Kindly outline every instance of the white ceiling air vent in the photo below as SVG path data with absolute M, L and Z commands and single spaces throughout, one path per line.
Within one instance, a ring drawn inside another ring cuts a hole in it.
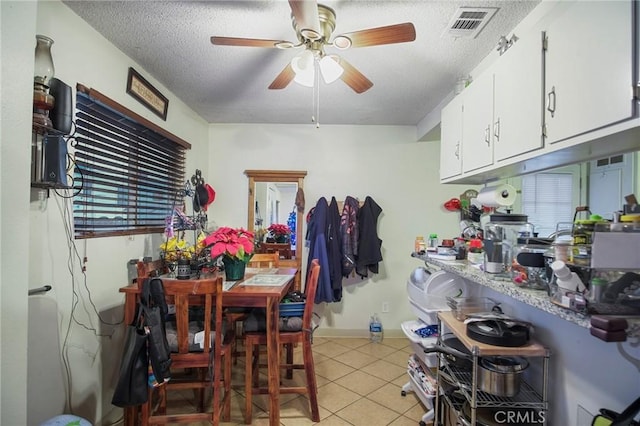
M 454 15 L 448 26 L 448 34 L 456 38 L 476 38 L 476 37 L 498 10 L 498 8 L 460 7 Z

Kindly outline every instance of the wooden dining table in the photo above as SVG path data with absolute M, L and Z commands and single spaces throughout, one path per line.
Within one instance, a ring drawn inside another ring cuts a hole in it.
M 297 270 L 296 268 L 276 268 L 258 269 L 248 268 L 244 278 L 236 282 L 231 287 L 229 282 L 224 284 L 223 298 L 222 302 L 224 307 L 255 307 L 266 308 L 267 360 L 268 385 L 270 402 L 269 411 L 269 425 L 274 426 L 280 425 L 280 388 L 279 379 L 280 371 L 279 304 L 281 300 L 292 288 Z M 140 291 L 139 284 L 135 283 L 118 289 L 125 294 L 125 307 L 124 318 L 125 324 L 130 324 L 133 320 Z M 137 425 L 137 406 L 130 409 L 125 410 L 125 425 Z M 176 281 L 185 282 L 185 280 L 178 280 L 173 274 L 160 276 L 165 287 L 169 286 Z M 204 274 L 201 276 L 190 279 L 196 286 L 198 280 L 212 278 L 211 274 Z M 266 275 L 276 275 L 283 276 L 279 281 L 276 277 L 258 280 Z

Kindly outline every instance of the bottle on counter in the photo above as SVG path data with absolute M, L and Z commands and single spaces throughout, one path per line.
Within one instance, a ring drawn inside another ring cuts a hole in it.
M 472 264 L 478 265 L 483 263 L 484 259 L 483 244 L 481 240 L 477 238 L 475 238 L 471 240 L 470 239 L 467 256 L 467 260 Z
M 383 331 L 382 324 L 376 312 L 370 318 L 369 328 L 370 330 L 370 341 L 373 343 L 381 343 L 383 335 Z
M 439 244 L 438 235 L 434 233 L 433 233 L 429 235 L 429 237 L 427 247 L 427 251 L 433 251 L 433 252 L 437 251 L 437 248 Z
M 572 250 L 572 237 L 568 235 L 557 236 L 552 245 L 554 250 L 554 254 L 555 260 L 559 260 L 564 262 L 568 262 L 570 258 L 570 254 Z
M 426 243 L 423 236 L 417 236 L 415 240 L 414 247 L 415 252 L 418 253 L 425 252 L 426 250 Z
M 584 282 L 583 284 L 576 272 L 571 271 L 567 265 L 562 261 L 556 260 L 550 265 L 556 278 L 556 284 L 561 290 L 575 292 L 583 292 L 585 289 Z
M 467 258 L 467 247 L 465 242 L 463 238 L 456 238 L 454 247 L 456 251 L 456 260 L 463 260 Z
M 607 287 L 608 283 L 606 279 L 598 277 L 593 277 L 590 283 L 589 296 L 589 300 L 594 303 L 602 302 L 603 295 Z

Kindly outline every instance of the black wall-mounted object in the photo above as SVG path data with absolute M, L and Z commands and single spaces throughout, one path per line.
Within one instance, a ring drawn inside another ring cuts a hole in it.
M 53 127 L 64 134 L 67 135 L 71 133 L 71 129 L 73 109 L 72 88 L 60 80 L 52 77 L 50 84 L 50 93 L 54 98 L 55 102 L 53 108 L 50 112 L 50 117 Z
M 46 182 L 58 184 L 63 186 L 67 186 L 67 142 L 63 136 L 46 135 L 43 140 L 44 152 L 44 171 L 43 180 Z

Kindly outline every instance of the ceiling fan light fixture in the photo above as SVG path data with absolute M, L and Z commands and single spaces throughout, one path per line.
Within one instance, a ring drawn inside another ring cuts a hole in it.
M 322 77 L 326 84 L 332 83 L 338 79 L 343 74 L 344 70 L 331 56 L 325 56 L 319 61 L 319 65 Z
M 300 34 L 305 38 L 312 41 L 316 40 L 319 40 L 322 36 L 323 35 L 313 29 L 309 29 L 305 28 L 300 30 Z
M 313 53 L 309 50 L 305 50 L 291 60 L 291 66 L 295 73 L 294 81 L 306 87 L 313 87 L 315 78 L 315 58 Z
M 275 42 L 275 47 L 279 49 L 288 49 L 294 47 L 294 43 L 289 41 L 280 41 L 276 43 Z
M 337 48 L 343 50 L 347 49 L 352 46 L 352 41 L 349 37 L 342 35 L 338 35 L 333 41 L 333 45 Z
M 314 69 L 314 56 L 312 52 L 307 49 L 294 57 L 291 61 L 291 65 L 295 73 L 298 74 L 312 72 Z
M 308 87 L 314 87 L 315 83 L 315 72 L 312 68 L 310 71 L 301 73 L 297 73 L 294 79 L 295 82 L 303 86 Z

